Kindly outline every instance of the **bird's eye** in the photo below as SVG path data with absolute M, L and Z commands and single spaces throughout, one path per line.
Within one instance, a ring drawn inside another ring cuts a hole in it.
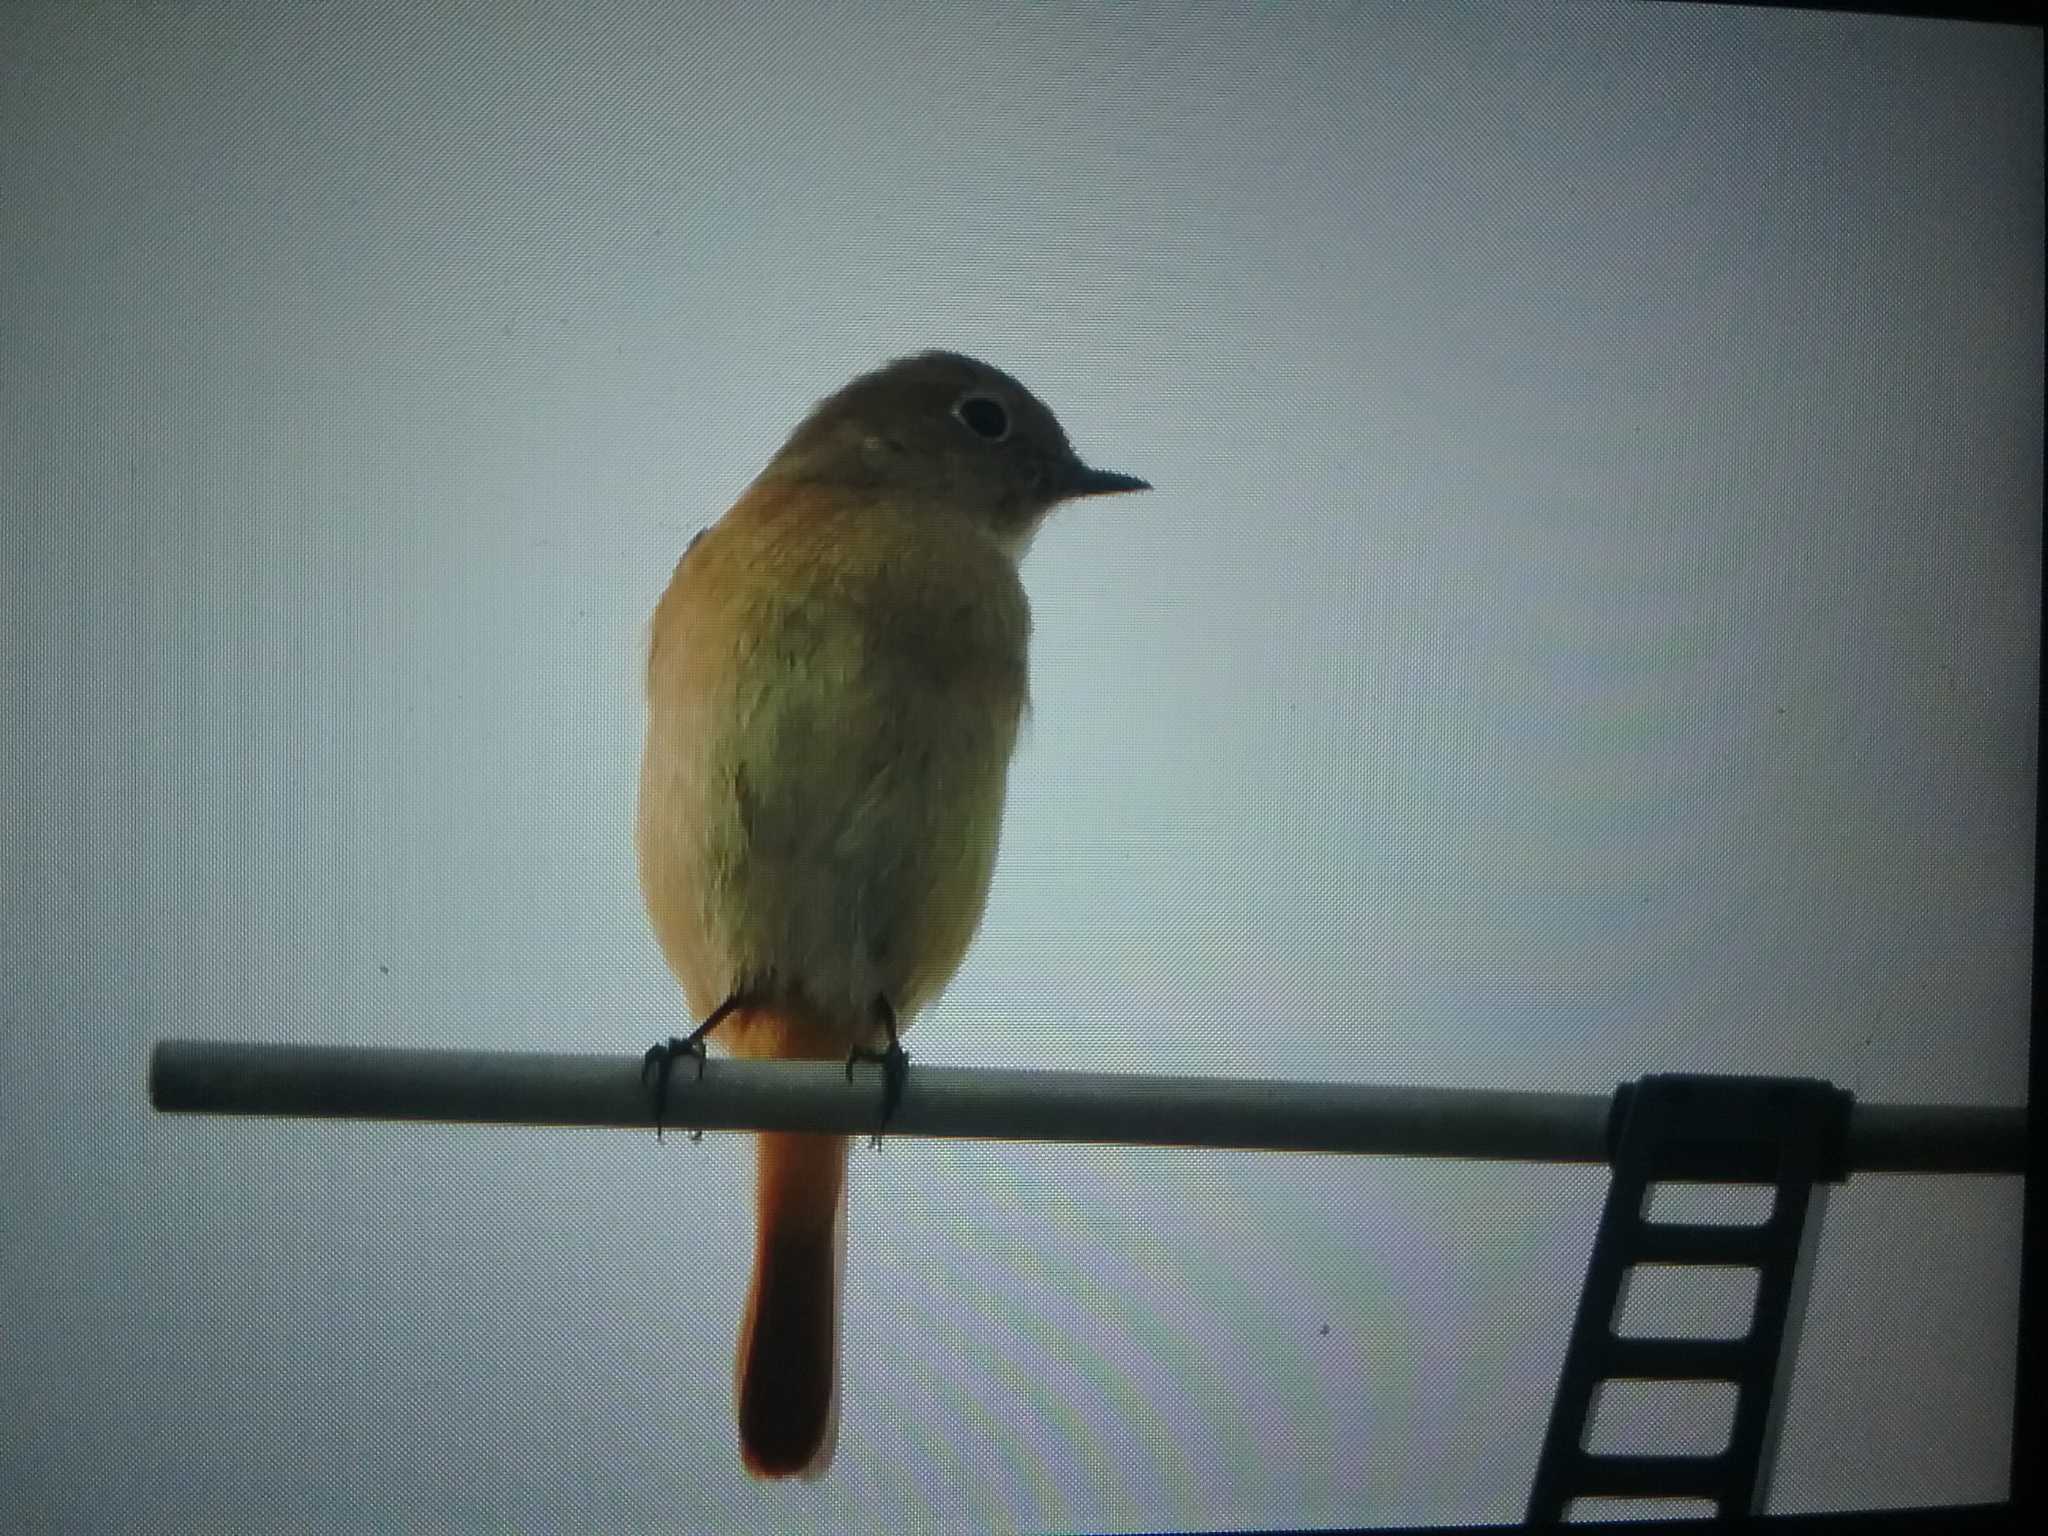
M 1002 441 L 1010 431 L 1009 414 L 999 400 L 985 394 L 969 394 L 955 404 L 952 414 L 978 436 L 991 441 Z

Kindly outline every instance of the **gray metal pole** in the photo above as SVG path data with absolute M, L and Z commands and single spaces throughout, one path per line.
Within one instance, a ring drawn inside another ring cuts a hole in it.
M 1594 1163 L 1607 1161 L 1608 1095 L 1320 1084 L 1251 1079 L 946 1067 L 912 1064 L 891 1134 Z M 164 1040 L 153 1050 L 148 1083 L 153 1106 L 171 1112 L 649 1129 L 654 1125 L 638 1057 Z M 700 1083 L 688 1061 L 675 1069 L 666 1120 L 671 1128 L 861 1133 L 872 1130 L 881 1100 L 881 1069 L 822 1062 L 745 1061 L 713 1057 Z M 2024 1164 L 2025 1110 L 1858 1104 L 1850 1131 L 1849 1165 L 1864 1171 L 2019 1172 Z

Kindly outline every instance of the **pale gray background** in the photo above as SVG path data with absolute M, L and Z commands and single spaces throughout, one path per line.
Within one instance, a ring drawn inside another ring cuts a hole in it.
M 1 1007 L 0 1479 L 7 1524 L 68 1529 L 938 1529 L 1512 1518 L 1520 1512 L 1603 1182 L 1592 1170 L 904 1142 L 855 1158 L 845 1428 L 834 1473 L 812 1489 L 747 1485 L 731 1448 L 730 1357 L 747 1252 L 743 1140 L 154 1118 L 143 1101 L 145 1052 L 161 1036 L 635 1050 L 681 1018 L 637 901 L 629 838 L 645 616 L 688 536 L 733 498 L 811 399 L 890 354 L 935 343 L 984 352 L 1038 388 L 1094 460 L 1154 477 L 1158 492 L 1066 512 L 1031 555 L 1036 695 L 983 940 L 909 1043 L 921 1059 L 1585 1090 L 1666 1068 L 1822 1074 L 1875 1099 L 2018 1103 L 2029 992 L 2041 532 L 2042 51 L 2030 32 L 1825 15 L 1615 6 L 998 9 L 951 4 L 854 8 L 8 7 L 0 15 Z M 1991 1499 L 2006 1487 L 2020 1198 L 2017 1180 L 1855 1179 L 1831 1204 L 1773 1507 Z

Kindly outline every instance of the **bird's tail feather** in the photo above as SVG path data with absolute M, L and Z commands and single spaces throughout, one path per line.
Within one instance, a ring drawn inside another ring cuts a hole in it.
M 837 1436 L 840 1293 L 845 1253 L 845 1188 L 849 1139 L 838 1135 L 763 1133 L 757 1137 L 757 1242 L 754 1270 L 738 1347 L 736 1381 L 741 1454 L 747 1470 L 757 1477 L 819 1477 L 829 1466 Z

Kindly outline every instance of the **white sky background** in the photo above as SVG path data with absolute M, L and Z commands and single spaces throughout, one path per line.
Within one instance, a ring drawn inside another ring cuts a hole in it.
M 854 1159 L 844 1427 L 834 1473 L 811 1489 L 747 1484 L 732 1447 L 730 1360 L 750 1242 L 743 1139 L 156 1119 L 141 1092 L 147 1048 L 164 1035 L 634 1051 L 683 1021 L 638 903 L 629 838 L 645 619 L 687 537 L 731 501 L 812 399 L 892 354 L 955 345 L 1016 371 L 1061 414 L 1082 453 L 1160 489 L 1062 513 L 1031 554 L 1036 695 L 983 938 L 909 1043 L 917 1059 L 1596 1091 L 1654 1069 L 1819 1074 L 1872 1099 L 2016 1103 L 2024 1096 L 2040 635 L 2042 62 L 2037 34 L 1896 20 L 1639 6 L 1004 10 L 949 5 L 713 16 L 654 4 L 614 8 L 8 9 L 0 20 L 0 687 L 0 1162 L 0 1478 L 13 1522 L 75 1528 L 1096 1528 L 1517 1518 L 1604 1185 L 1593 1170 L 899 1141 Z M 1773 1502 L 1777 1510 L 1998 1498 L 2007 1480 L 2020 1201 L 2017 1180 L 1862 1179 L 1832 1196 Z

